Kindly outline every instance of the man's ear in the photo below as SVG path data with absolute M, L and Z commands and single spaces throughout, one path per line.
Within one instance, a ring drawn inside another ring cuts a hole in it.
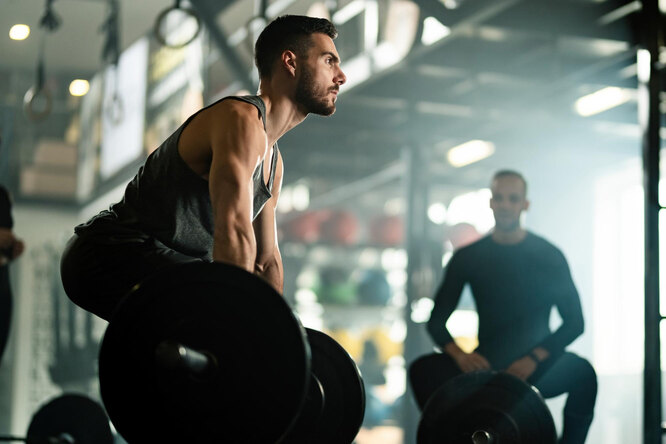
M 297 58 L 296 54 L 290 50 L 284 50 L 281 55 L 281 63 L 282 67 L 286 69 L 289 74 L 295 77 L 296 74 Z
M 529 200 L 525 200 L 524 208 L 523 211 L 527 211 L 528 210 L 530 206 L 530 202 Z

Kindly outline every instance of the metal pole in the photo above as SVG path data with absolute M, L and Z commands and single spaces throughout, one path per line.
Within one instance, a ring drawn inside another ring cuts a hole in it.
M 429 296 L 432 290 L 425 278 L 428 274 L 430 263 L 427 253 L 429 246 L 428 238 L 429 232 L 427 221 L 427 207 L 429 199 L 429 190 L 427 148 L 420 146 L 405 148 L 404 156 L 406 164 L 406 198 L 407 202 L 406 219 L 407 277 L 406 292 L 407 297 L 404 316 L 406 327 L 406 336 L 404 344 L 404 354 L 405 364 L 407 368 L 418 356 L 420 348 L 418 325 L 411 319 L 412 303 L 421 298 Z M 403 411 L 402 424 L 404 432 L 404 444 L 415 444 L 419 416 L 409 384 L 408 382 L 403 405 Z
M 645 356 L 644 375 L 644 407 L 643 440 L 644 444 L 662 444 L 662 394 L 660 352 L 660 327 L 661 319 L 659 299 L 659 214 L 660 208 L 658 192 L 659 175 L 660 123 L 660 74 L 657 69 L 661 36 L 660 25 L 661 14 L 658 5 L 658 0 L 642 0 L 643 8 L 641 21 L 644 26 L 643 49 L 639 50 L 637 60 L 639 76 L 639 122 L 641 126 L 644 177 L 645 219 Z

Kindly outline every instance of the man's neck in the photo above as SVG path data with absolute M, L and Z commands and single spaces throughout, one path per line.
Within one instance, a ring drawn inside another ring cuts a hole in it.
M 280 137 L 303 121 L 306 115 L 301 112 L 293 101 L 285 95 L 274 92 L 270 86 L 262 85 L 258 93 L 266 105 L 266 129 L 269 146 L 272 146 Z
M 514 230 L 509 231 L 505 231 L 499 230 L 496 226 L 492 233 L 492 239 L 497 243 L 505 245 L 510 245 L 519 243 L 523 241 L 527 235 L 527 231 L 520 227 Z

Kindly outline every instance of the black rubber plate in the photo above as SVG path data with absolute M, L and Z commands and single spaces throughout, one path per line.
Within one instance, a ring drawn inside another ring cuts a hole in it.
M 533 387 L 519 379 L 506 373 L 484 371 L 463 374 L 452 379 L 445 384 L 432 395 L 425 406 L 419 426 L 417 440 L 418 444 L 446 443 L 451 444 L 470 444 L 475 431 L 485 431 L 495 438 L 493 442 L 505 444 L 554 444 L 556 440 L 556 432 L 552 417 L 539 392 Z
M 309 349 L 302 326 L 284 299 L 265 282 L 241 269 L 218 263 L 201 263 L 178 266 L 148 280 L 128 295 L 112 319 L 103 339 L 100 354 L 100 388 L 105 406 L 116 429 L 130 444 L 154 442 L 188 442 L 277 443 L 294 422 L 303 404 L 309 381 Z M 212 353 L 219 363 L 219 371 L 211 378 L 203 380 L 179 373 L 169 373 L 155 364 L 155 349 L 162 340 L 172 340 L 197 350 Z
M 52 442 L 48 439 L 55 439 L 63 435 L 68 435 L 78 444 L 112 444 L 114 439 L 107 415 L 101 405 L 85 396 L 73 394 L 66 394 L 53 399 L 39 408 L 32 419 L 27 432 L 28 442 Z
M 342 346 L 329 336 L 319 331 L 307 328 L 307 337 L 311 347 L 312 359 L 311 367 L 313 374 L 320 383 L 323 391 L 323 407 L 314 404 L 310 405 L 306 404 L 305 409 L 317 411 L 318 420 L 315 424 L 301 425 L 292 431 L 284 443 L 335 444 L 347 444 L 352 442 L 360 429 L 363 420 L 365 408 L 365 393 L 362 379 L 358 368 L 353 360 Z M 321 414 L 316 410 L 321 408 Z

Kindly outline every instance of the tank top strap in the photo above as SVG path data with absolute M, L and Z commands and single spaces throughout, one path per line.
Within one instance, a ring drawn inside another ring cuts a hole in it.
M 269 178 L 268 183 L 268 188 L 269 192 L 272 192 L 273 186 L 274 181 L 276 173 L 276 167 L 278 159 L 278 155 L 279 151 L 277 141 L 273 147 L 273 153 L 271 161 L 271 169 Z

